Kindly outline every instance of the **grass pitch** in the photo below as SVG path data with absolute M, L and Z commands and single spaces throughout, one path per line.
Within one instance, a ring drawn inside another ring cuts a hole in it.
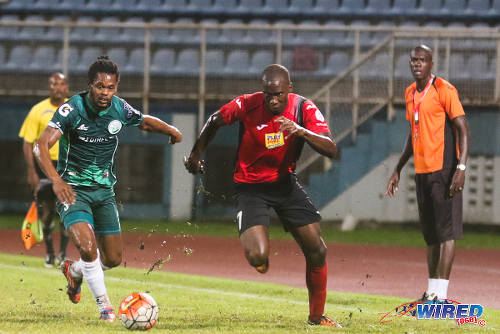
M 338 321 L 345 327 L 341 330 L 308 326 L 305 321 L 308 313 L 307 290 L 279 285 L 203 277 L 154 271 L 147 275 L 145 270 L 119 267 L 105 273 L 109 295 L 116 309 L 122 298 L 134 291 L 147 291 L 157 300 L 160 310 L 159 321 L 150 333 L 324 333 L 333 331 L 351 333 L 415 333 L 498 332 L 500 328 L 500 311 L 485 310 L 483 318 L 487 325 L 482 328 L 469 324 L 458 327 L 452 320 L 419 320 L 409 317 L 396 318 L 388 323 L 379 323 L 380 318 L 395 307 L 409 301 L 398 298 L 378 296 L 329 292 L 326 308 L 327 314 Z M 27 256 L 0 254 L 0 290 L 3 305 L 0 309 L 0 333 L 111 333 L 128 332 L 119 322 L 107 323 L 98 320 L 98 311 L 85 282 L 82 287 L 82 299 L 78 305 L 71 304 L 65 293 L 65 279 L 58 270 L 43 268 L 43 259 Z

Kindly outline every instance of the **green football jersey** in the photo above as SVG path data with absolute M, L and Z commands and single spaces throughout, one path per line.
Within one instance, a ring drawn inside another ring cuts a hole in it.
M 116 183 L 115 162 L 115 157 L 118 145 L 118 134 L 123 126 L 139 126 L 143 120 L 143 114 L 132 107 L 124 100 L 116 96 L 112 98 L 111 105 L 103 111 L 97 111 L 91 106 L 87 92 L 72 96 L 65 104 L 60 106 L 50 122 L 49 126 L 56 128 L 62 133 L 59 141 L 60 145 L 59 160 L 57 170 L 62 179 L 69 184 L 75 186 L 95 186 L 111 188 Z

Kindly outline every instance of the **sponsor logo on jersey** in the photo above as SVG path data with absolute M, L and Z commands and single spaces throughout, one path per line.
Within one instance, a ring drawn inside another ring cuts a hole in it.
M 110 141 L 111 140 L 109 139 L 114 137 L 108 137 L 110 138 L 105 137 L 98 137 L 96 138 L 84 136 L 79 136 L 78 138 L 82 141 L 86 142 L 87 143 L 101 143 Z
M 86 131 L 89 129 L 87 128 L 89 127 L 85 126 L 85 124 L 81 124 L 77 129 L 77 130 Z
M 59 107 L 58 111 L 61 116 L 66 117 L 73 109 L 73 107 L 67 103 L 65 103 Z
M 321 122 L 325 122 L 325 120 L 321 112 L 317 109 L 316 110 L 315 115 L 317 120 Z
M 284 137 L 282 132 L 277 132 L 279 133 L 266 133 L 265 136 L 265 142 L 266 148 L 270 149 L 285 145 L 284 144 Z
M 258 131 L 259 129 L 259 131 L 268 126 L 267 124 L 262 124 L 257 126 L 256 127 Z
M 112 134 L 116 134 L 120 131 L 122 127 L 122 123 L 118 120 L 113 120 L 109 123 L 108 127 L 108 131 Z
M 240 99 L 239 98 L 235 100 L 236 103 L 241 110 L 242 107 L 242 103 Z
M 132 107 L 131 105 L 126 102 L 127 101 L 122 100 L 124 104 L 124 109 L 128 111 L 127 112 L 126 118 L 129 119 L 135 114 L 139 116 L 140 116 L 140 112 Z

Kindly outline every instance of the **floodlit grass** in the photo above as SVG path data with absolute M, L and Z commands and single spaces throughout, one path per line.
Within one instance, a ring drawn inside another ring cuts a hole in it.
M 152 329 L 152 333 L 329 333 L 333 329 L 307 326 L 305 322 L 308 310 L 306 290 L 278 285 L 193 276 L 154 271 L 148 275 L 142 270 L 119 267 L 105 273 L 106 281 L 111 300 L 116 308 L 122 298 L 134 291 L 147 291 L 157 300 L 160 310 L 159 323 Z M 26 256 L 0 254 L 0 292 L 2 296 L 2 306 L 0 310 L 0 333 L 114 333 L 127 331 L 119 322 L 109 323 L 98 321 L 98 313 L 85 282 L 82 288 L 82 301 L 76 306 L 67 299 L 64 289 L 66 282 L 59 270 L 43 268 L 43 259 Z M 458 331 L 494 333 L 500 330 L 500 311 L 485 309 L 483 318 L 487 324 L 482 329 L 475 325 L 463 325 L 459 329 L 453 320 L 418 320 L 410 317 L 396 318 L 388 323 L 378 323 L 383 313 L 390 312 L 394 307 L 408 301 L 401 298 L 329 292 L 326 308 L 327 314 L 342 324 L 346 333 L 454 333 Z
M 335 227 L 325 224 L 322 229 L 322 235 L 326 242 L 340 243 L 367 244 L 394 246 L 419 247 L 426 247 L 420 229 L 405 225 L 401 227 L 394 226 L 386 227 L 375 224 L 371 228 L 363 227 L 352 231 L 344 232 Z M 148 232 L 172 234 L 185 234 L 227 237 L 237 237 L 237 228 L 234 222 L 203 222 L 155 220 L 122 220 L 122 226 L 123 232 Z M 457 247 L 462 248 L 483 248 L 500 249 L 500 233 L 474 232 L 465 231 L 463 240 L 457 241 Z M 10 216 L 2 215 L 0 219 L 0 228 L 21 228 L 22 216 Z M 285 232 L 279 223 L 273 222 L 270 228 L 270 238 L 275 239 L 281 239 L 292 240 L 291 234 Z

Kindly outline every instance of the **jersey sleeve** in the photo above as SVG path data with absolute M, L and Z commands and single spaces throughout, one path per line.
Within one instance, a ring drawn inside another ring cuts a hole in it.
M 26 117 L 23 123 L 19 133 L 19 137 L 24 139 L 25 141 L 29 143 L 33 143 L 38 137 L 37 133 L 38 129 L 33 109 L 32 108 Z
M 412 94 L 412 90 L 411 86 L 407 88 L 405 92 L 405 96 L 406 114 L 406 119 L 409 121 L 411 121 L 412 115 L 410 108 L 414 107 L 413 106 Z
M 453 119 L 460 116 L 464 116 L 465 114 L 463 107 L 459 99 L 458 92 L 455 87 L 449 84 L 443 84 L 439 91 L 440 101 L 445 111 L 448 115 L 450 119 Z
M 315 133 L 330 133 L 328 125 L 323 115 L 317 106 L 311 101 L 307 99 L 304 103 L 302 107 L 303 121 L 304 127 L 309 130 Z
M 128 103 L 124 100 L 120 98 L 120 101 L 122 105 L 122 119 L 120 120 L 124 125 L 129 126 L 138 126 L 142 124 L 144 118 L 142 113 L 138 110 L 134 108 Z
M 222 116 L 227 124 L 231 124 L 234 122 L 242 120 L 246 109 L 247 99 L 245 94 L 234 99 L 220 108 L 220 112 Z
M 76 111 L 75 107 L 72 103 L 68 101 L 59 107 L 50 121 L 49 120 L 48 126 L 52 127 L 57 129 L 63 134 L 69 129 L 71 128 L 75 120 Z

